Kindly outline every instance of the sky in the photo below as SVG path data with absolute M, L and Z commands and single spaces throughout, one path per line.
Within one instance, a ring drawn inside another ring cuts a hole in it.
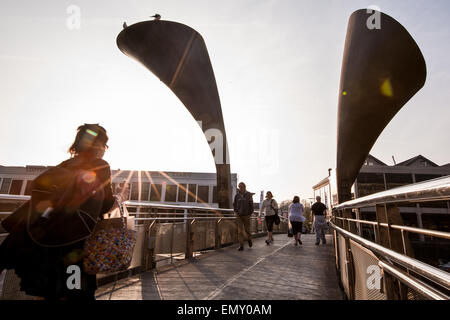
M 105 157 L 113 169 L 129 170 L 215 172 L 214 160 L 200 128 L 182 104 L 170 90 L 143 66 L 121 53 L 115 42 L 125 20 L 128 25 L 148 19 L 157 12 L 164 19 L 190 25 L 204 37 L 212 63 L 221 101 L 230 152 L 231 170 L 254 192 L 271 190 L 277 200 L 281 201 L 299 195 L 302 199 L 312 197 L 312 186 L 328 175 L 328 168 L 336 168 L 336 153 L 337 109 L 342 58 L 348 20 L 353 11 L 375 5 L 401 23 L 413 37 L 421 49 L 427 64 L 427 80 L 425 86 L 406 104 L 380 136 L 370 154 L 391 165 L 393 155 L 398 163 L 420 154 L 440 165 L 450 163 L 449 107 L 450 93 L 448 86 L 450 78 L 450 3 L 446 0 L 398 0 L 392 1 L 326 0 L 239 0 L 217 1 L 213 0 L 113 1 L 64 0 L 45 1 L 1 0 L 0 9 L 0 165 L 13 166 L 36 165 L 55 165 L 69 157 L 67 151 L 74 138 L 77 127 L 84 123 L 99 123 L 107 129 L 110 139 Z

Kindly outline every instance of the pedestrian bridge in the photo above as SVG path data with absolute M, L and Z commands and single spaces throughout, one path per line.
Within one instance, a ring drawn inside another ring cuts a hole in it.
M 448 264 L 440 264 L 438 257 L 448 258 L 450 236 L 449 232 L 421 228 L 404 225 L 400 212 L 421 203 L 428 205 L 450 202 L 450 176 L 440 178 L 393 189 L 343 203 L 333 208 L 326 245 L 315 246 L 315 235 L 307 234 L 302 235 L 303 245 L 295 246 L 292 238 L 287 237 L 288 222 L 284 217 L 278 226 L 274 227 L 275 240 L 273 245 L 267 246 L 264 241 L 266 232 L 264 221 L 254 216 L 251 220 L 251 231 L 254 236 L 253 246 L 249 248 L 246 243 L 244 251 L 237 251 L 237 231 L 235 217 L 232 209 L 168 205 L 146 202 L 126 201 L 122 204 L 130 219 L 134 219 L 134 227 L 137 232 L 137 240 L 130 269 L 116 274 L 98 275 L 99 288 L 96 294 L 99 300 L 130 299 L 166 300 L 171 299 L 270 299 L 290 300 L 317 299 L 384 300 L 450 299 L 450 276 Z M 1 299 L 29 299 L 19 289 L 19 281 L 10 269 L 0 281 Z M 29 198 L 24 196 L 0 195 L 0 200 L 22 203 Z M 361 214 L 369 209 L 376 213 L 365 221 Z

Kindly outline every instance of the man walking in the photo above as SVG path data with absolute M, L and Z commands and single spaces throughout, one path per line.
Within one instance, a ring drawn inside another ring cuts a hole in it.
M 317 202 L 312 205 L 311 210 L 314 216 L 314 226 L 316 237 L 316 245 L 319 245 L 322 238 L 322 244 L 326 244 L 325 234 L 326 222 L 326 218 L 325 220 L 327 208 L 326 207 L 321 201 L 321 197 L 317 195 L 316 200 Z
M 252 243 L 250 229 L 250 217 L 253 212 L 253 193 L 247 192 L 245 183 L 240 182 L 238 186 L 238 191 L 234 199 L 233 205 L 235 214 L 237 215 L 238 239 L 240 245 L 238 249 L 240 251 L 244 250 L 243 249 L 245 237 L 247 239 L 249 247 L 252 247 Z

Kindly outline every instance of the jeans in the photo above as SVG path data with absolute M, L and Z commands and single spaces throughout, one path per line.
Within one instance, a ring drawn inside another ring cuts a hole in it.
M 237 217 L 238 237 L 239 243 L 241 247 L 243 246 L 245 238 L 248 240 L 252 239 L 250 231 L 250 215 L 246 216 L 237 216 Z
M 321 239 L 322 241 L 323 245 L 324 244 L 326 243 L 325 234 L 326 223 L 325 216 L 317 216 L 317 214 L 314 218 L 314 226 L 316 237 L 316 243 L 319 243 Z

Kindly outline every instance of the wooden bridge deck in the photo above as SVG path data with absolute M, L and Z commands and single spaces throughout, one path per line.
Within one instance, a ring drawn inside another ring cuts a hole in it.
M 237 251 L 237 245 L 220 249 L 172 266 L 147 272 L 100 287 L 96 294 L 98 300 L 159 300 L 184 299 L 199 300 L 203 299 L 242 300 L 246 299 L 255 300 L 263 299 L 270 300 L 313 300 L 343 299 L 343 294 L 339 287 L 335 269 L 335 261 L 331 236 L 327 236 L 327 244 L 315 246 L 315 235 L 302 235 L 303 246 L 293 246 L 293 239 L 283 235 L 275 235 L 274 245 L 266 246 L 263 238 L 254 239 L 252 248 L 248 248 L 247 243 L 244 251 Z

